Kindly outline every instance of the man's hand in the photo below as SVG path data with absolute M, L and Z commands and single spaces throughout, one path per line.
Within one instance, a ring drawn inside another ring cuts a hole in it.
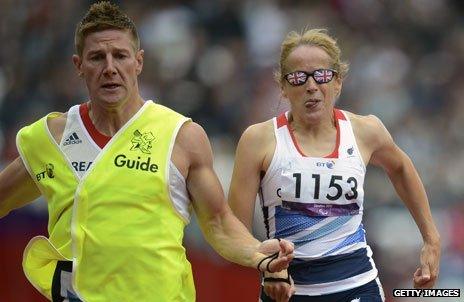
M 292 278 L 288 274 L 287 270 L 282 270 L 281 272 L 275 273 L 264 273 L 264 282 L 263 289 L 265 294 L 272 299 L 278 302 L 288 302 L 291 296 L 295 293 L 295 289 L 294 284 Z M 289 280 L 290 284 L 285 281 L 277 281 L 280 279 Z
M 259 264 L 257 268 L 262 272 L 279 272 L 287 268 L 294 257 L 294 247 L 293 243 L 286 240 L 271 239 L 261 242 L 258 248 L 258 252 L 265 255 L 276 255 L 273 257 L 268 257 L 267 259 L 261 258 Z
M 434 244 L 425 243 L 421 251 L 420 259 L 421 265 L 416 271 L 413 278 L 414 288 L 432 288 L 437 280 L 439 272 L 440 248 L 440 243 Z

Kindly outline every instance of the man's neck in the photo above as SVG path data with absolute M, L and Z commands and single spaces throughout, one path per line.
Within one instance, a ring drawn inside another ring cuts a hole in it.
M 97 130 L 103 134 L 107 136 L 112 136 L 120 129 L 137 113 L 144 103 L 143 99 L 139 96 L 138 98 L 133 101 L 129 101 L 124 103 L 119 106 L 107 107 L 101 104 L 90 101 L 88 105 L 89 107 L 89 115 L 92 122 Z

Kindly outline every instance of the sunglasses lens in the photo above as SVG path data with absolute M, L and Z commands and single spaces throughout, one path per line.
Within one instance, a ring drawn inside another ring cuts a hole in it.
M 306 73 L 299 71 L 295 71 L 297 72 L 293 72 L 286 75 L 286 80 L 293 86 L 299 86 L 304 84 L 305 83 L 306 83 L 308 76 Z
M 317 84 L 322 84 L 330 82 L 333 78 L 335 72 L 333 70 L 329 69 L 319 69 L 312 72 L 314 73 L 309 74 L 303 71 L 297 71 L 289 73 L 285 75 L 285 79 L 293 86 L 299 86 L 304 84 L 307 82 L 309 75 L 310 77 L 311 75 Z
M 325 83 L 327 83 L 331 81 L 333 77 L 334 73 L 332 70 L 326 69 L 321 69 L 319 70 L 315 70 L 313 74 L 313 77 L 316 83 L 320 84 Z

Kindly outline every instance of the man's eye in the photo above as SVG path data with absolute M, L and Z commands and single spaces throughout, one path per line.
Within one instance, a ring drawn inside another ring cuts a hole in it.
M 101 55 L 93 55 L 95 56 L 91 56 L 90 59 L 93 61 L 97 61 L 103 59 L 103 56 Z

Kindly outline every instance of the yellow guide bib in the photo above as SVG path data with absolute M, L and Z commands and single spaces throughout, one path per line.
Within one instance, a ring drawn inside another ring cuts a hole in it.
M 48 203 L 49 215 L 49 242 L 44 238 L 34 238 L 26 248 L 23 264 L 26 275 L 33 285 L 50 299 L 51 281 L 57 260 L 73 260 L 72 285 L 81 300 L 88 302 L 113 301 L 195 301 L 195 293 L 191 268 L 182 245 L 185 222 L 174 208 L 169 193 L 169 163 L 176 135 L 182 124 L 189 119 L 163 106 L 148 102 L 110 141 L 97 157 L 88 171 L 79 182 L 71 166 L 48 131 L 46 117 L 33 124 L 22 129 L 18 134 L 18 148 L 28 169 Z M 55 114 L 50 114 L 47 118 L 53 118 Z

